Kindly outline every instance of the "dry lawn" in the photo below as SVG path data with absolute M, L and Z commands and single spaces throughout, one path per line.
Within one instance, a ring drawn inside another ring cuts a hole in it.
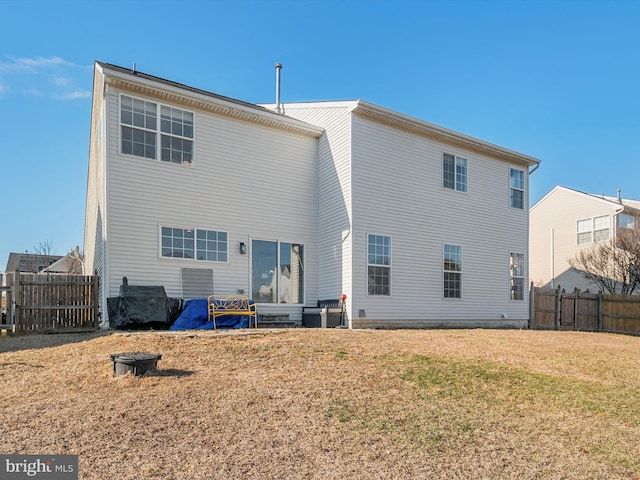
M 162 332 L 0 337 L 0 373 L 1 395 L 0 454 L 78 454 L 81 479 L 434 479 L 640 479 L 640 337 L 569 332 L 470 330 L 401 331 L 293 329 L 277 331 L 195 332 Z M 109 354 L 133 351 L 162 353 L 157 372 L 140 377 L 114 377 Z

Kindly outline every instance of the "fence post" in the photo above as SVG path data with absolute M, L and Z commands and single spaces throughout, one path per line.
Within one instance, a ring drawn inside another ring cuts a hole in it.
M 94 305 L 93 314 L 93 324 L 94 328 L 98 328 L 99 324 L 99 303 L 100 299 L 99 286 L 99 279 L 97 270 L 95 269 L 92 282 L 93 294 L 93 301 Z
M 559 284 L 556 290 L 555 314 L 555 329 L 558 330 L 560 329 L 561 303 L 561 298 L 562 292 L 561 287 Z
M 603 295 L 602 291 L 598 291 L 598 311 L 597 326 L 597 330 L 598 332 L 602 332 L 603 326 Z
M 529 309 L 529 321 L 528 328 L 531 329 L 534 324 L 535 320 L 535 293 L 533 280 L 530 284 L 530 288 Z
M 575 295 L 573 314 L 573 330 L 576 331 L 577 329 L 577 323 L 579 304 L 580 294 L 580 290 L 578 287 L 574 287 L 574 297 Z
M 20 313 L 19 308 L 21 300 L 19 296 L 20 292 L 20 272 L 17 268 L 14 273 L 13 286 L 12 298 L 11 313 L 11 323 L 12 323 L 14 332 L 19 332 L 20 328 Z

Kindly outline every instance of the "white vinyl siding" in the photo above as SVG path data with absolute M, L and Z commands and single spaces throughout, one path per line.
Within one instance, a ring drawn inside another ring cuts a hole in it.
M 159 259 L 160 245 L 159 225 L 201 228 L 205 230 L 228 232 L 228 262 L 206 263 L 212 265 L 215 293 L 249 293 L 250 254 L 240 254 L 239 246 L 241 242 L 248 245 L 251 237 L 295 239 L 305 245 L 307 291 L 316 295 L 317 287 L 317 181 L 317 137 L 288 132 L 198 110 L 194 111 L 194 123 L 198 129 L 198 161 L 190 168 L 168 169 L 163 162 L 136 162 L 120 152 L 119 92 L 113 88 L 106 96 L 112 121 L 107 136 L 111 153 L 108 157 L 108 230 L 106 234 L 110 264 L 106 286 L 109 296 L 117 296 L 123 277 L 127 276 L 130 284 L 145 285 L 163 285 L 168 296 L 180 296 L 182 291 L 182 268 L 193 268 L 198 262 L 191 259 Z M 291 319 L 300 318 L 301 310 L 291 310 Z M 189 199 L 186 203 L 175 201 L 179 198 Z M 267 307 L 261 313 L 270 313 Z
M 374 325 L 376 321 L 402 324 L 428 325 L 440 322 L 501 321 L 501 313 L 506 314 L 508 319 L 526 321 L 529 315 L 527 302 L 511 302 L 505 292 L 505 252 L 516 251 L 527 254 L 528 210 L 511 209 L 505 199 L 505 173 L 509 167 L 502 161 L 464 150 L 456 151 L 440 142 L 354 115 L 353 120 L 353 207 L 354 227 L 352 233 L 355 259 L 366 258 L 367 233 L 384 231 L 393 237 L 393 297 L 366 296 L 366 288 L 355 289 L 351 297 L 354 311 L 365 310 L 367 316 L 354 320 L 366 325 Z M 443 247 L 444 243 L 464 246 L 462 299 L 444 299 L 443 294 Z M 442 151 L 468 159 L 468 192 L 463 196 L 442 187 Z M 367 280 L 367 263 L 354 261 L 354 283 Z M 473 243 L 467 240 L 473 231 Z
M 314 125 L 323 125 L 326 133 L 319 139 L 318 166 L 318 177 L 319 195 L 318 199 L 319 253 L 319 274 L 318 297 L 309 296 L 309 289 L 307 293 L 307 304 L 312 305 L 319 299 L 337 298 L 343 293 L 352 299 L 352 237 L 351 233 L 352 209 L 351 146 L 350 142 L 351 124 L 348 109 L 350 102 L 344 102 L 335 107 L 322 105 L 310 108 L 305 104 L 286 104 L 286 114 Z M 347 309 L 352 308 L 352 302 L 347 302 Z

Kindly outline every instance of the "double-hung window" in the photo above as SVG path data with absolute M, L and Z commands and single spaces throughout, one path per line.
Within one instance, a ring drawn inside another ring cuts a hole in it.
M 524 260 L 524 254 L 518 253 L 510 253 L 510 281 L 511 291 L 510 296 L 511 300 L 524 300 L 525 283 Z
M 609 240 L 610 236 L 610 215 L 597 216 L 599 217 L 583 219 L 577 221 L 577 244 L 579 245 L 588 244 L 594 242 L 600 242 Z
M 443 153 L 443 187 L 445 188 L 467 193 L 467 159 L 454 155 L 446 153 Z
M 228 257 L 228 233 L 201 229 L 185 228 L 177 228 L 166 226 L 161 226 L 161 256 L 168 258 L 181 258 L 208 261 L 226 262 Z
M 368 234 L 368 295 L 375 295 L 390 296 L 391 249 L 391 237 L 387 236 Z
M 593 242 L 600 242 L 609 240 L 609 234 L 610 218 L 608 214 L 603 216 L 594 217 L 593 222 Z
M 509 183 L 510 187 L 509 196 L 509 202 L 510 207 L 520 209 L 524 209 L 524 171 L 519 169 L 514 168 L 510 168 L 510 174 Z
M 193 160 L 194 114 L 184 110 L 139 99 L 125 95 L 121 95 L 120 111 L 121 115 L 121 150 L 124 154 L 153 159 L 158 159 L 158 152 L 160 152 L 159 159 L 165 162 L 186 165 L 191 165 Z M 160 122 L 158 122 L 158 110 L 160 110 Z
M 443 248 L 443 292 L 444 298 L 462 298 L 462 246 L 457 245 L 445 244 Z
M 617 227 L 631 230 L 635 229 L 636 225 L 636 217 L 626 214 L 622 213 L 617 215 Z

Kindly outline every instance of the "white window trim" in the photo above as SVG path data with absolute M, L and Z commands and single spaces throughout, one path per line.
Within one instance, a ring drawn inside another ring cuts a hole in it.
M 442 150 L 440 158 L 440 165 L 441 169 L 440 184 L 441 189 L 445 191 L 451 191 L 456 192 L 462 194 L 468 194 L 469 190 L 469 168 L 470 162 L 467 156 L 459 155 L 450 151 L 446 151 Z M 444 186 L 444 154 L 449 155 L 454 157 L 454 188 L 449 188 Z M 466 175 L 465 190 L 459 190 L 457 187 L 456 168 L 459 159 L 466 161 Z
M 508 285 L 508 298 L 510 302 L 522 302 L 526 301 L 527 292 L 526 287 L 527 287 L 526 280 L 526 257 L 524 253 L 513 251 L 509 253 L 508 265 L 509 273 L 508 278 L 509 280 Z M 513 255 L 522 255 L 524 264 L 523 267 L 523 276 L 516 276 L 512 275 L 513 270 L 511 267 L 511 259 Z M 512 280 L 515 278 L 523 278 L 523 299 L 516 299 L 512 298 Z
M 165 223 L 160 223 L 158 226 L 158 255 L 161 260 L 173 261 L 198 262 L 196 263 L 202 262 L 212 264 L 228 264 L 230 256 L 230 237 L 228 231 L 218 230 L 211 228 L 196 227 Z M 162 227 L 170 228 L 174 228 L 186 230 L 194 230 L 194 259 L 175 257 L 162 256 Z M 227 261 L 211 260 L 201 260 L 197 259 L 197 230 L 212 231 L 220 233 L 225 233 L 227 236 Z
M 253 251 L 252 244 L 253 240 L 276 243 L 277 247 L 276 249 L 277 265 L 280 269 L 280 245 L 284 243 L 302 245 L 304 250 L 303 279 L 304 284 L 303 297 L 303 301 L 300 303 L 255 303 L 259 306 L 261 305 L 267 307 L 271 306 L 279 310 L 284 309 L 299 309 L 306 304 L 307 294 L 307 248 L 305 243 L 297 241 L 281 240 L 271 238 L 253 237 L 249 237 L 248 242 L 249 253 L 248 257 L 249 285 L 249 294 L 252 299 L 253 295 L 252 269 Z M 280 287 L 278 284 L 278 290 Z M 279 290 L 277 293 L 280 294 Z
M 516 210 L 523 211 L 527 210 L 527 196 L 525 195 L 526 191 L 527 179 L 527 173 L 524 169 L 516 167 L 510 165 L 508 171 L 508 194 L 507 199 L 509 208 Z M 522 189 L 511 186 L 511 170 L 522 172 L 523 176 L 523 187 Z M 522 191 L 523 203 L 522 208 L 515 207 L 511 205 L 511 189 L 518 191 Z
M 463 300 L 464 296 L 464 285 L 463 281 L 464 263 L 464 247 L 461 245 L 453 243 L 442 243 L 442 253 L 441 262 L 442 260 L 441 293 L 442 299 L 446 301 L 459 301 Z M 459 272 L 444 269 L 445 251 L 445 246 L 451 246 L 460 247 L 461 251 L 461 269 Z M 460 297 L 446 297 L 444 294 L 444 273 L 460 273 Z
M 392 253 L 393 247 L 393 239 L 391 235 L 367 232 L 366 237 L 366 248 L 365 252 L 366 256 L 365 285 L 366 296 L 374 298 L 392 298 L 393 279 L 392 277 L 393 267 L 393 257 Z M 371 235 L 385 237 L 389 238 L 389 265 L 371 264 L 368 259 L 369 237 Z M 373 294 L 369 294 L 368 281 L 368 270 L 369 266 L 389 268 L 389 291 L 388 295 L 381 294 L 377 295 Z
M 612 218 L 610 214 L 604 214 L 591 217 L 581 218 L 576 221 L 576 238 L 575 236 L 577 246 L 582 246 L 609 241 L 612 237 L 612 231 L 611 218 Z M 596 230 L 595 226 L 595 222 L 597 218 L 602 218 L 604 217 L 608 217 L 608 225 L 606 229 L 602 228 Z M 590 230 L 582 232 L 578 232 L 578 224 L 588 220 L 590 223 Z M 590 233 L 590 242 L 580 243 L 578 241 L 578 235 L 581 233 Z M 596 241 L 595 237 L 596 232 L 600 232 L 605 230 L 609 231 L 608 232 L 608 238 L 604 240 L 600 240 Z
M 118 140 L 119 144 L 118 149 L 119 154 L 128 157 L 155 162 L 166 165 L 172 165 L 176 167 L 187 167 L 191 168 L 195 167 L 196 159 L 196 134 L 197 136 L 196 116 L 195 112 L 181 107 L 165 103 L 161 103 L 153 99 L 145 98 L 129 94 L 125 92 L 120 92 L 118 100 L 119 100 L 117 112 L 118 118 Z M 156 104 L 156 129 L 152 130 L 142 127 L 122 123 L 122 96 L 126 96 L 134 99 Z M 147 157 L 124 153 L 122 150 L 122 126 L 156 134 L 156 158 L 152 159 Z M 193 138 L 177 136 L 170 133 L 161 132 L 161 107 L 163 106 L 178 109 L 192 114 L 194 118 L 193 127 Z M 191 163 L 182 163 L 180 164 L 161 160 L 162 150 L 162 135 L 185 140 L 190 140 L 192 143 L 192 159 Z

